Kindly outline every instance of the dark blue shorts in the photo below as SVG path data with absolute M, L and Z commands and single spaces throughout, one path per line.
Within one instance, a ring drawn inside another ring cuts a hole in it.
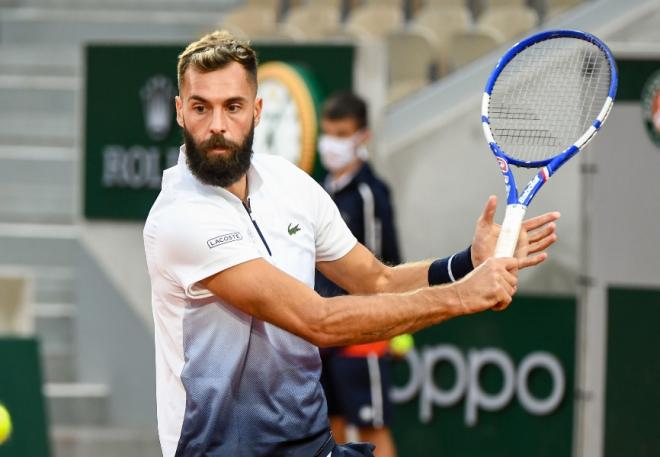
M 314 457 L 374 457 L 373 452 L 375 448 L 374 444 L 361 442 L 357 443 L 346 443 L 341 445 L 336 443 L 333 436 L 329 433 L 328 438 L 322 447 L 314 455 Z
M 349 424 L 359 427 L 371 427 L 378 428 L 390 425 L 392 408 L 389 398 L 390 383 L 390 360 L 387 356 L 379 358 L 375 356 L 367 358 L 342 356 L 334 354 L 322 357 L 323 366 L 321 380 L 327 399 L 329 416 L 343 416 Z
M 373 444 L 367 443 L 347 443 L 342 445 L 336 445 L 334 449 L 332 450 L 331 457 L 374 457 L 373 451 L 375 448 Z

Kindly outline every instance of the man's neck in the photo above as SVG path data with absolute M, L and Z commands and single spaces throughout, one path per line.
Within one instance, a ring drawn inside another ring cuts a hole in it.
M 337 181 L 341 179 L 341 178 L 347 175 L 353 174 L 365 163 L 361 159 L 357 158 L 355 160 L 342 169 L 336 172 L 331 174 L 331 181 Z
M 248 189 L 247 172 L 239 180 L 232 184 L 226 187 L 225 189 L 233 194 L 238 198 L 244 203 L 248 202 L 247 201 L 248 195 Z

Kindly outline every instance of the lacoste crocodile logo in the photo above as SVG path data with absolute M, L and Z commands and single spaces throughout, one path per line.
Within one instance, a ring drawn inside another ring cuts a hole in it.
M 294 226 L 292 226 L 292 223 L 289 223 L 288 228 L 288 232 L 290 236 L 294 235 L 302 229 L 299 227 L 299 223 Z

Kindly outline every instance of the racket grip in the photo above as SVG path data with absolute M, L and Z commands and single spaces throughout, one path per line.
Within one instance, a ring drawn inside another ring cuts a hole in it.
M 517 243 L 523 219 L 527 209 L 525 205 L 517 204 L 512 204 L 507 206 L 499 237 L 496 244 L 495 253 L 495 258 L 513 257 Z

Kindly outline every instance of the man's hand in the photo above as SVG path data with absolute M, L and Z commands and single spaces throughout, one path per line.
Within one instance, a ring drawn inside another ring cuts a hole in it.
M 503 310 L 511 303 L 513 296 L 517 289 L 517 282 L 518 260 L 510 258 L 495 259 L 491 257 L 462 279 L 451 285 L 458 297 L 461 305 L 461 314 L 470 314 L 479 312 L 489 309 Z
M 561 216 L 558 212 L 551 212 L 523 221 L 514 257 L 518 260 L 518 268 L 521 269 L 536 265 L 544 261 L 547 257 L 547 253 L 542 252 L 557 240 L 555 221 Z M 483 212 L 477 222 L 471 249 L 472 262 L 475 268 L 482 264 L 485 260 L 494 255 L 495 248 L 500 231 L 500 226 L 493 221 L 497 205 L 497 197 L 490 195 Z

